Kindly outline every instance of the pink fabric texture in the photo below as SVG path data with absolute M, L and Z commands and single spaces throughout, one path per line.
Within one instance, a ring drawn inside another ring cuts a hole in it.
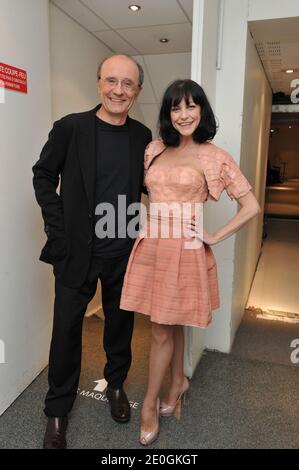
M 149 226 L 141 231 L 133 247 L 128 263 L 123 286 L 120 305 L 121 309 L 142 313 L 150 316 L 151 321 L 162 324 L 175 324 L 205 327 L 212 321 L 212 311 L 220 307 L 216 261 L 211 247 L 205 244 L 193 249 L 186 249 L 185 242 L 191 239 L 183 235 L 178 238 L 173 237 L 163 238 L 158 231 L 158 237 L 150 237 Z M 149 212 L 148 221 L 152 221 L 156 218 L 151 213 L 155 203 L 173 204 L 190 203 L 191 208 L 196 203 L 203 203 L 209 199 L 218 201 L 224 188 L 231 199 L 245 196 L 252 188 L 234 160 L 228 153 L 211 143 L 199 144 L 198 155 L 201 171 L 190 166 L 180 165 L 170 167 L 156 166 L 154 161 L 166 148 L 160 139 L 150 143 L 145 150 L 144 169 L 144 182 L 149 192 Z M 158 217 L 156 221 L 160 230 L 165 221 Z M 174 222 L 170 217 L 166 223 Z M 180 220 L 180 224 L 185 222 Z

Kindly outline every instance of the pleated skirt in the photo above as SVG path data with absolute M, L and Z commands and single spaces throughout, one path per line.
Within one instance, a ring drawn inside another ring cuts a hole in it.
M 138 312 L 150 316 L 152 322 L 170 325 L 186 325 L 206 328 L 212 320 L 212 311 L 220 307 L 216 260 L 210 246 L 203 244 L 196 248 L 186 249 L 186 238 L 152 238 L 141 233 L 135 242 L 128 263 L 123 285 L 120 304 L 120 309 Z

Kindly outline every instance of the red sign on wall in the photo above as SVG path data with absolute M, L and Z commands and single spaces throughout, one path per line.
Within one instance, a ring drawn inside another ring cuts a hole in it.
M 2 63 L 0 63 L 0 86 L 9 89 L 24 93 L 27 93 L 27 72 L 24 70 Z

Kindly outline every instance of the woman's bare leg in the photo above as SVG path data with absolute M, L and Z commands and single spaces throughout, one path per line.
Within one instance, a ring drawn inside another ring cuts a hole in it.
M 156 428 L 157 422 L 157 413 L 156 409 L 157 405 L 157 400 L 164 377 L 172 359 L 174 347 L 174 342 L 173 338 L 174 332 L 174 327 L 170 325 L 162 325 L 154 323 L 152 325 L 152 334 L 150 354 L 148 384 L 147 391 L 144 400 L 141 415 L 141 429 L 149 432 Z
M 170 366 L 171 374 L 171 378 L 169 390 L 165 401 L 167 404 L 174 405 L 182 389 L 184 382 L 184 327 L 180 325 L 175 325 L 173 334 L 174 342 L 173 354 Z

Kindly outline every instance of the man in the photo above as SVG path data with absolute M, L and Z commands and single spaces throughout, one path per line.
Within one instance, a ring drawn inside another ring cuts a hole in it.
M 143 78 L 143 69 L 131 58 L 124 55 L 115 55 L 103 61 L 98 70 L 98 89 L 102 104 L 90 111 L 66 116 L 55 123 L 38 161 L 33 168 L 33 183 L 37 200 L 41 208 L 48 239 L 39 259 L 53 265 L 55 278 L 55 299 L 53 328 L 49 362 L 49 390 L 46 397 L 44 410 L 48 420 L 44 441 L 44 448 L 66 448 L 67 417 L 73 405 L 77 393 L 81 363 L 82 324 L 87 305 L 96 292 L 98 277 L 102 285 L 102 301 L 105 318 L 104 335 L 104 347 L 107 358 L 104 375 L 108 384 L 106 392 L 112 416 L 117 422 L 127 422 L 130 418 L 130 406 L 123 387 L 131 362 L 131 340 L 133 328 L 133 312 L 124 312 L 119 309 L 121 289 L 128 259 L 134 240 L 128 236 L 99 238 L 95 233 L 97 224 L 101 222 L 101 211 L 95 210 L 102 203 L 110 203 L 117 210 L 117 201 L 120 194 L 126 196 L 126 205 L 140 201 L 143 179 L 143 159 L 145 147 L 152 139 L 150 130 L 140 123 L 128 117 L 128 113 L 141 89 Z M 60 181 L 60 195 L 55 191 Z

